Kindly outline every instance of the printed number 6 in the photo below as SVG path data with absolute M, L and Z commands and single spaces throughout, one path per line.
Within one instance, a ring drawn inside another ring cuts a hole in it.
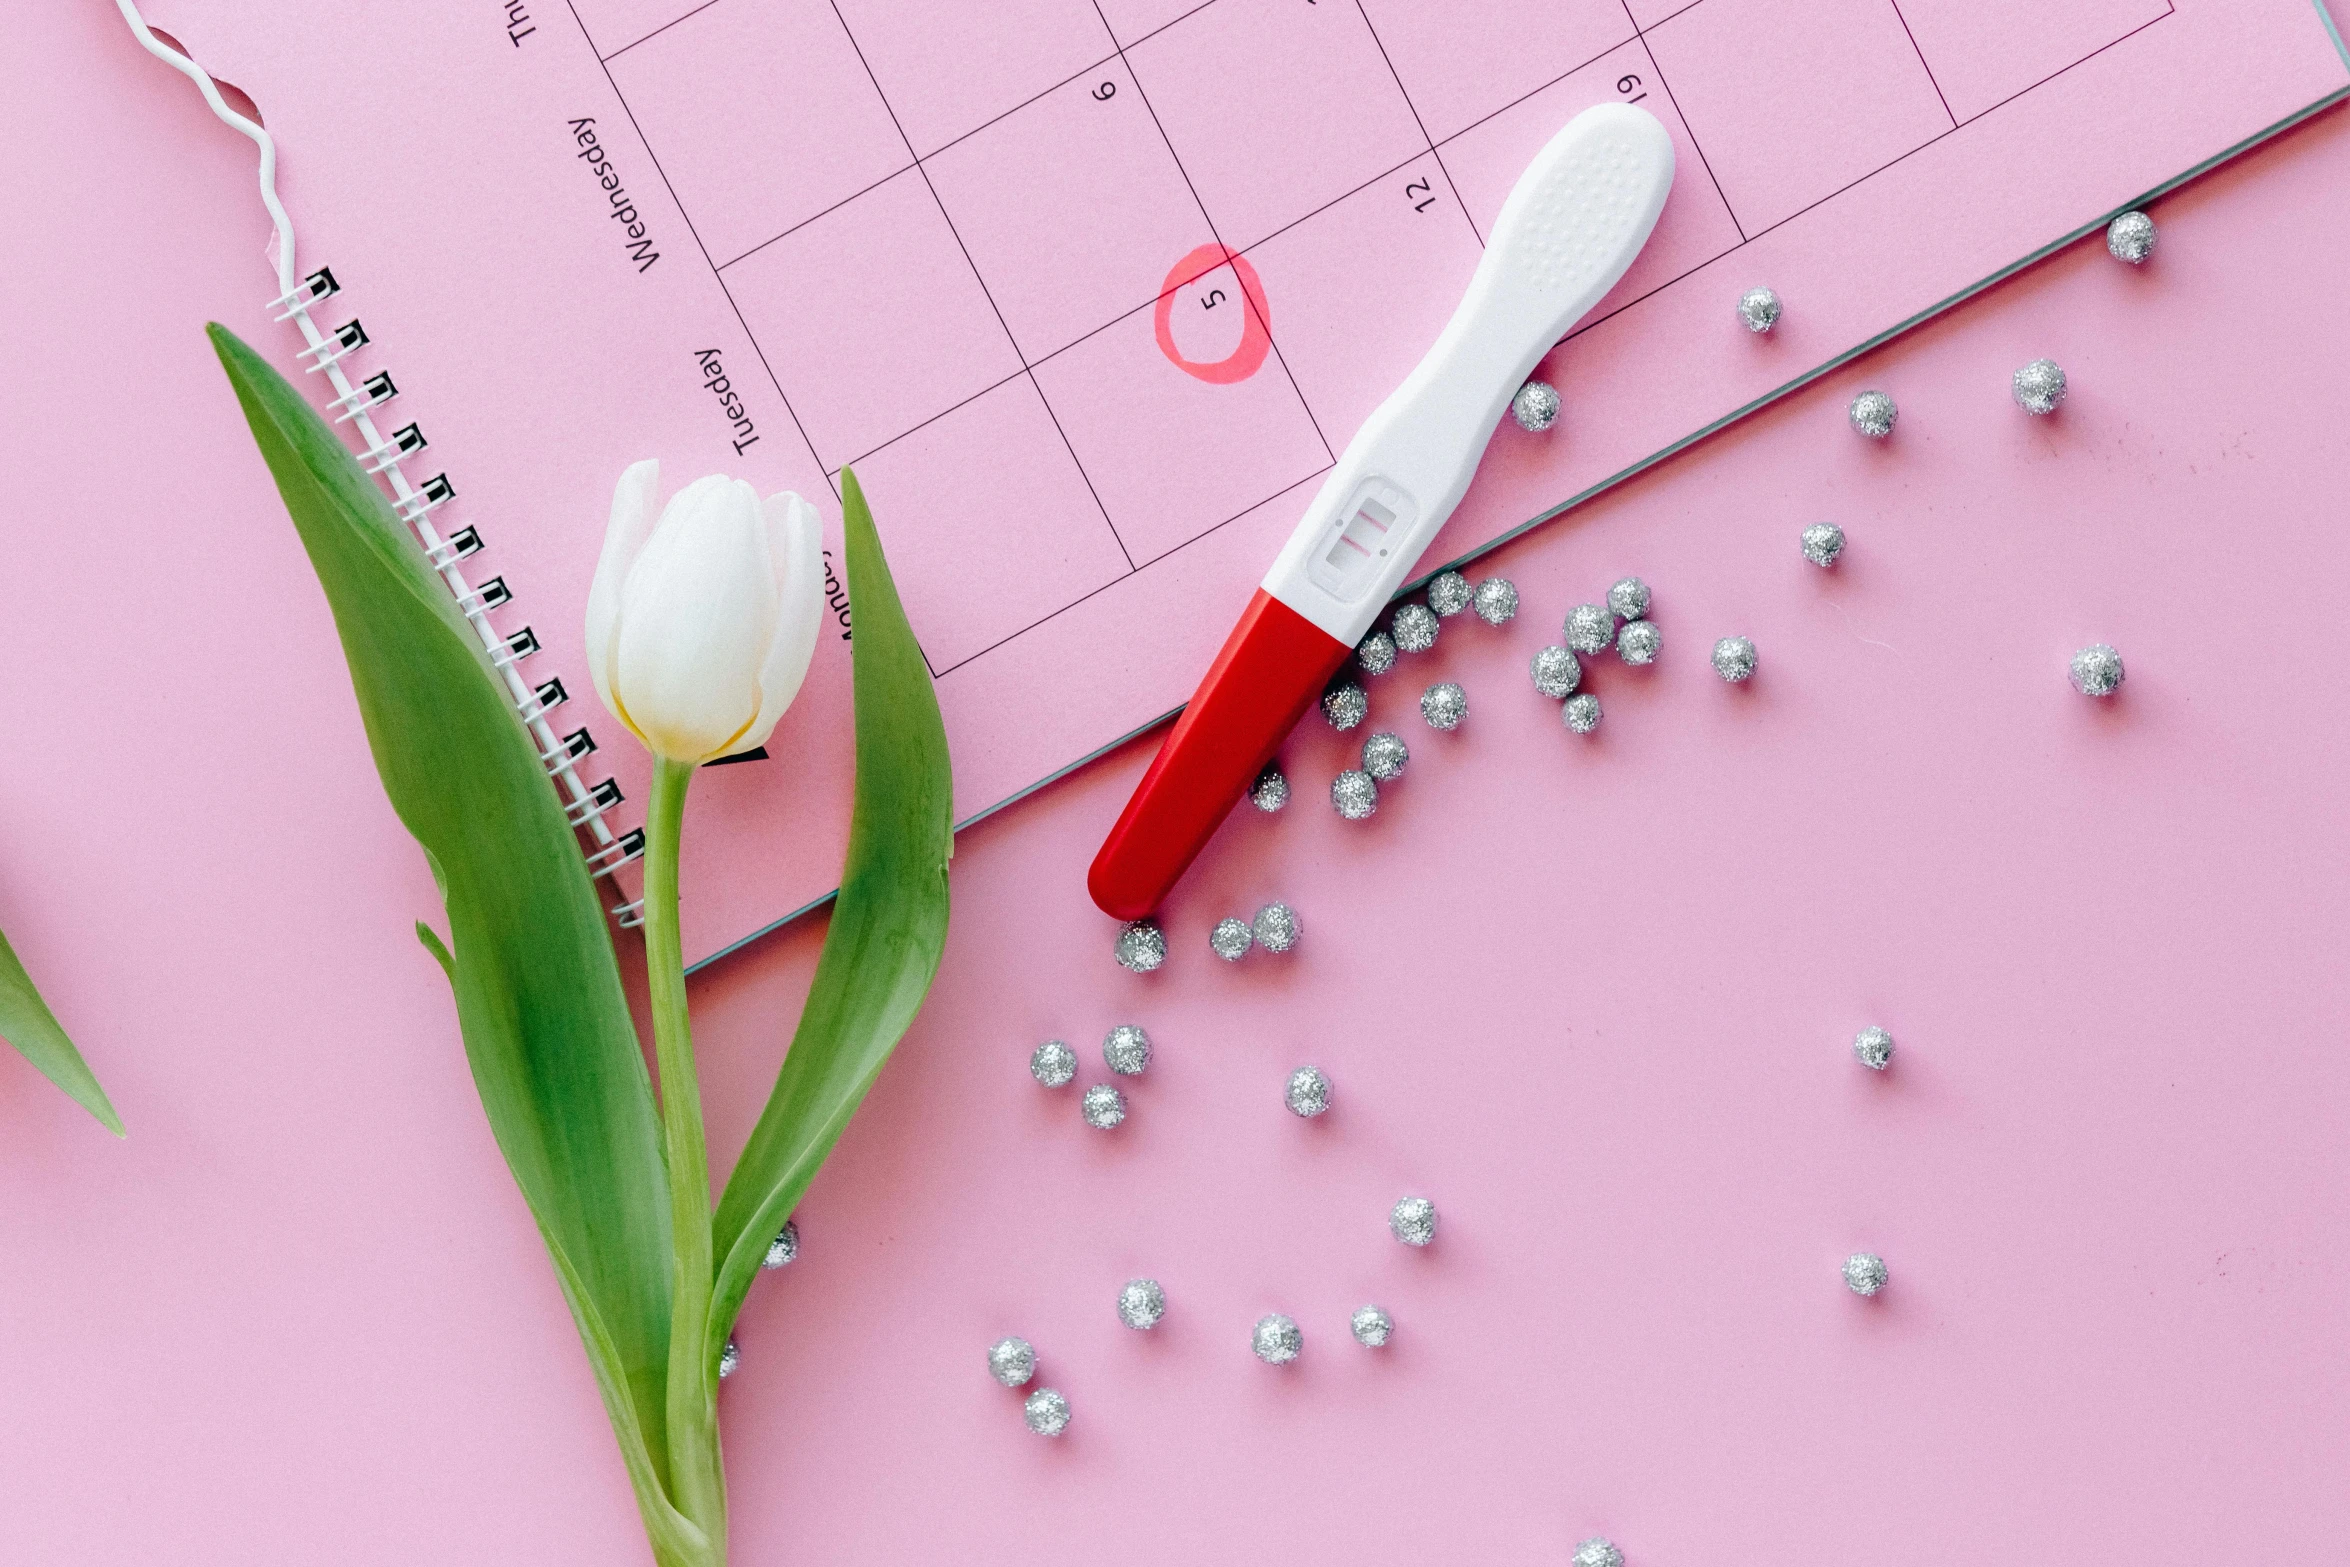
M 1107 101 L 1115 96 L 1116 86 L 1115 81 L 1104 81 L 1092 90 L 1092 96 L 1099 101 Z

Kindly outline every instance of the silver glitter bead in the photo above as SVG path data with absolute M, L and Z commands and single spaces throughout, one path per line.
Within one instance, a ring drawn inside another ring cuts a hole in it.
M 1850 406 L 1848 415 L 1852 427 L 1863 436 L 1880 440 L 1889 437 L 1894 428 L 1897 417 L 1897 409 L 1893 399 L 1880 391 L 1870 390 L 1856 396 Z
M 1358 1342 L 1367 1348 L 1380 1348 L 1386 1345 L 1393 1331 L 1393 1319 L 1385 1309 L 1375 1304 L 1365 1304 L 1352 1314 L 1351 1329 Z
M 1029 1428 L 1038 1435 L 1057 1438 L 1065 1432 L 1070 1422 L 1071 1412 L 1067 1398 L 1056 1390 L 1045 1387 L 1030 1394 L 1024 1402 L 1024 1418 Z
M 1556 646 L 1544 646 L 1535 654 L 1531 664 L 1532 682 L 1539 693 L 1554 698 L 1562 698 L 1571 694 L 1580 683 L 1581 667 L 1574 654 L 1565 648 Z
M 1782 316 L 1782 304 L 1775 292 L 1767 287 L 1756 287 L 1745 292 L 1738 301 L 1737 312 L 1740 319 L 1750 331 L 1758 334 L 1767 333 L 1774 328 Z
M 1119 1126 L 1126 1117 L 1126 1103 L 1124 1095 L 1115 1087 L 1107 1084 L 1100 1084 L 1087 1087 L 1082 1100 L 1081 1114 L 1087 1124 L 1097 1129 L 1108 1130 Z
M 1571 1559 L 1573 1567 L 1624 1567 L 1624 1556 L 1620 1549 L 1604 1537 L 1593 1537 L 1579 1543 Z
M 1854 1293 L 1866 1297 L 1874 1295 L 1884 1288 L 1889 1278 L 1887 1266 L 1882 1258 L 1872 1253 L 1854 1253 L 1843 1265 L 1844 1280 Z
M 1367 635 L 1357 647 L 1355 656 L 1357 664 L 1366 675 L 1375 676 L 1383 674 L 1392 669 L 1398 656 L 1398 649 L 1394 638 L 1384 631 L 1374 630 Z
M 1607 594 L 1607 606 L 1613 615 L 1627 621 L 1635 621 L 1645 617 L 1651 605 L 1651 593 L 1647 585 L 1636 576 L 1628 576 L 1619 580 L 1610 587 Z
M 723 1348 L 717 1364 L 717 1376 L 722 1381 L 731 1377 L 740 1368 L 741 1354 L 737 1341 L 730 1336 Z
M 1757 652 L 1751 640 L 1743 637 L 1729 637 L 1718 640 L 1710 657 L 1713 667 L 1724 680 L 1733 683 L 1743 682 L 1754 674 L 1757 664 Z
M 1648 665 L 1655 661 L 1661 649 L 1661 632 L 1653 621 L 1641 620 L 1626 623 L 1618 633 L 1616 647 L 1619 658 L 1628 665 Z
M 1315 1066 L 1302 1066 L 1290 1075 L 1285 1086 L 1285 1101 L 1289 1109 L 1299 1117 L 1310 1118 L 1324 1113 L 1330 1105 L 1331 1086 L 1326 1076 Z
M 2109 253 L 2117 259 L 2133 265 L 2141 264 L 2150 257 L 2156 247 L 2158 236 L 2154 221 L 2143 211 L 2130 211 L 2117 216 L 2108 227 L 2106 236 Z
M 770 1244 L 762 1260 L 762 1268 L 766 1270 L 779 1269 L 795 1261 L 800 1252 L 800 1236 L 795 1220 L 787 1219 Z
M 2053 413 L 2066 398 L 2067 383 L 2064 371 L 2052 360 L 2041 357 L 2015 371 L 2011 382 L 2016 402 L 2029 413 L 2038 416 Z
M 1345 820 L 1355 821 L 1366 819 L 1376 812 L 1378 804 L 1378 785 L 1369 773 L 1358 770 L 1348 770 L 1339 774 L 1331 784 L 1332 805 Z
M 1285 1315 L 1274 1313 L 1263 1317 L 1256 1323 L 1252 1332 L 1252 1348 L 1257 1357 L 1269 1364 L 1280 1365 L 1295 1361 L 1302 1348 L 1302 1334 L 1297 1322 Z
M 1424 719 L 1431 727 L 1443 731 L 1455 730 L 1462 722 L 1467 714 L 1467 703 L 1464 689 L 1455 682 L 1442 682 L 1429 686 L 1421 698 L 1420 707 Z
M 1571 609 L 1565 619 L 1562 638 L 1567 648 L 1574 653 L 1586 655 L 1602 653 L 1612 646 L 1615 639 L 1615 615 L 1605 605 L 1581 604 Z
M 1302 926 L 1294 910 L 1284 903 L 1276 901 L 1263 906 L 1255 914 L 1252 928 L 1256 942 L 1266 950 L 1275 954 L 1288 952 L 1296 946 L 1302 934 Z
M 2125 674 L 2121 656 L 2109 645 L 2097 644 L 2082 649 L 2074 655 L 2069 667 L 2069 679 L 2076 690 L 2085 695 L 2099 697 L 2112 695 L 2122 685 Z
M 1124 1024 L 1114 1027 L 1105 1037 L 1102 1048 L 1105 1062 L 1111 1071 L 1120 1075 L 1139 1075 L 1147 1068 L 1151 1054 L 1151 1046 L 1146 1032 L 1139 1026 Z
M 1144 920 L 1131 923 L 1121 930 L 1116 943 L 1116 957 L 1121 966 L 1135 973 L 1148 973 L 1160 967 L 1166 959 L 1167 947 L 1163 932 L 1154 921 Z
M 1834 524 L 1822 522 L 1806 526 L 1801 533 L 1801 546 L 1804 557 L 1814 565 L 1824 568 L 1833 567 L 1846 544 L 1843 529 Z
M 1558 418 L 1561 408 L 1561 399 L 1555 388 L 1541 380 L 1529 380 L 1513 395 L 1510 412 L 1520 428 L 1530 433 L 1539 433 L 1551 427 Z
M 1891 1035 L 1883 1028 L 1872 1025 L 1861 1030 L 1854 1039 L 1853 1048 L 1856 1058 L 1866 1067 L 1881 1072 L 1889 1067 L 1894 1051 L 1894 1042 Z
M 1346 682 L 1331 687 L 1322 697 L 1321 706 L 1327 720 L 1333 729 L 1344 732 L 1358 726 L 1368 714 L 1368 697 L 1362 687 L 1351 682 Z
M 1590 734 L 1597 728 L 1602 716 L 1601 703 L 1596 695 L 1586 692 L 1570 697 L 1562 706 L 1562 721 L 1569 730 L 1577 734 Z
M 1364 744 L 1362 755 L 1362 770 L 1375 780 L 1388 781 L 1400 776 L 1409 758 L 1408 746 L 1393 732 L 1382 731 L 1373 734 Z
M 1073 1078 L 1077 1069 L 1077 1059 L 1074 1051 L 1063 1040 L 1051 1039 L 1040 1044 L 1032 1053 L 1030 1064 L 1032 1076 L 1042 1085 L 1049 1088 L 1057 1088 L 1067 1085 Z
M 1391 1211 L 1390 1228 L 1396 1239 L 1407 1245 L 1418 1247 L 1428 1246 L 1436 1236 L 1437 1214 L 1434 1204 L 1428 1199 L 1414 1196 L 1400 1199 Z
M 1427 585 L 1427 600 L 1430 608 L 1438 617 L 1448 618 L 1469 608 L 1473 598 L 1473 590 L 1465 576 L 1456 570 L 1448 570 L 1439 574 Z
M 1005 1387 L 1020 1387 L 1032 1379 L 1036 1371 L 1037 1359 L 1033 1346 L 1024 1339 L 1014 1336 L 1001 1339 L 989 1347 L 987 1355 L 989 1374 Z
M 1473 607 L 1478 617 L 1490 625 L 1501 626 L 1513 619 L 1519 607 L 1518 591 L 1509 579 L 1496 576 L 1484 579 L 1477 584 L 1474 592 Z
M 1251 800 L 1259 810 L 1269 814 L 1281 810 L 1288 802 L 1290 795 L 1289 785 L 1285 777 L 1276 767 L 1268 766 L 1260 775 L 1252 787 Z
M 1236 917 L 1228 917 L 1219 921 L 1210 933 L 1210 946 L 1215 955 L 1229 962 L 1237 962 L 1244 958 L 1253 944 L 1254 939 L 1249 923 Z
M 1402 652 L 1415 653 L 1426 651 L 1436 643 L 1439 627 L 1438 617 L 1425 606 L 1415 602 L 1398 605 L 1391 618 L 1390 624 L 1393 640 Z
M 1158 1281 L 1146 1277 L 1128 1281 L 1120 1290 L 1117 1302 L 1117 1313 L 1124 1325 L 1137 1331 L 1153 1329 L 1162 1318 L 1166 1303 L 1165 1291 Z

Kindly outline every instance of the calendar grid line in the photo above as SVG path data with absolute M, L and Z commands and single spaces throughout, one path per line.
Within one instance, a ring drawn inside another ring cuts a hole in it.
M 721 271 L 732 268 L 761 251 L 899 178 L 951 148 L 1077 81 L 1096 73 L 1104 66 L 1114 62 L 1125 64 L 1119 52 L 1113 51 L 999 114 L 946 142 L 932 152 L 914 157 L 909 163 L 895 168 L 856 191 L 803 218 L 725 262 L 715 264 Z M 1430 138 L 1428 151 L 1436 153 L 1439 169 L 1453 186 L 1456 200 L 1460 200 L 1458 188 L 1441 156 L 1441 150 L 1482 126 L 1596 64 L 1626 45 L 1640 41 L 1640 35 L 1636 33 L 1622 39 L 1546 81 L 1466 123 L 1443 138 Z M 1236 253 L 1245 254 L 1256 249 L 1266 241 L 1284 234 L 1377 183 L 1410 167 L 1421 154 L 1415 153 L 1412 157 L 1402 160 L 1261 236 Z M 1131 315 L 1134 307 L 1121 312 L 1115 317 L 1038 357 L 1034 362 L 1038 364 Z M 1210 8 L 1218 0 L 1203 0 L 1202 4 L 1142 36 L 1137 43 L 1158 35 L 1188 17 Z M 1462 209 L 1481 245 L 1483 240 L 1473 217 L 1468 214 L 1463 199 Z M 1683 10 L 1692 9 L 1704 0 L 1692 0 Z M 718 0 L 707 0 L 697 10 L 706 9 Z M 1406 92 L 1407 107 L 1412 107 L 1417 119 L 1417 111 Z M 1155 303 L 1156 295 L 1145 304 Z M 910 433 L 915 425 L 899 435 Z M 1132 69 L 1128 64 L 1128 74 L 1132 77 Z M 1422 128 L 1424 138 L 1427 134 L 1424 124 Z M 1389 67 L 1392 73 L 1394 68 L 1390 60 Z M 1374 42 L 1378 41 L 1374 28 Z M 861 460 L 853 457 L 850 462 Z
M 1015 334 L 930 177 L 864 53 L 835 0 L 827 2 L 884 109 L 889 116 L 923 180 L 935 206 L 970 269 L 1031 386 L 1038 397 L 1127 564 L 1129 576 L 1135 569 L 1134 558 L 1114 520 L 1110 516 L 1089 473 L 1079 458 Z
M 1314 482 L 1336 465 L 1333 460 L 1252 503 L 1219 522 L 1147 559 L 1136 568 L 1136 573 L 1170 558 L 1262 508 Z M 1031 622 L 966 655 L 935 674 L 933 678 L 942 678 L 1080 606 L 1089 600 L 1129 579 L 1122 577 L 1100 585 L 1047 612 Z
M 919 164 L 919 160 L 896 168 L 854 192 L 807 216 L 722 263 L 717 263 L 717 269 L 723 271 L 735 266 L 764 250 L 907 174 L 915 171 Z
M 1446 137 L 1435 139 L 1434 145 L 1439 148 L 1449 145 L 1486 124 L 1597 64 L 1609 55 L 1639 40 L 1637 33 L 1622 38 L 1565 71 L 1451 131 Z M 1692 0 L 1692 6 L 1703 1 Z
M 1904 152 L 1735 244 L 1599 314 L 1588 316 L 1568 335 L 1572 339 L 1770 234 L 1972 124 L 2175 14 L 2173 2 L 2162 16 L 2155 17 L 2030 84 L 1914 148 Z M 1704 0 L 1692 0 L 1691 10 Z
M 605 64 L 652 38 L 678 25 L 692 16 L 717 4 L 720 0 L 703 0 L 697 5 L 608 54 L 598 54 L 599 61 Z M 592 35 L 587 35 L 592 51 L 596 46 Z M 583 35 L 587 31 L 582 23 Z
M 910 162 L 892 170 L 858 190 L 801 219 L 718 266 L 728 268 L 934 158 L 1115 61 L 1122 63 L 1122 50 L 1114 42 L 1113 50 L 1044 88 L 948 139 L 927 152 L 913 154 Z M 1139 45 L 1216 4 L 1218 0 L 1202 0 L 1199 4 L 1137 37 L 1129 47 Z M 604 59 L 608 60 L 720 2 L 704 0 L 702 4 Z
M 812 462 L 821 471 L 827 470 L 804 424 L 716 264 L 668 174 L 612 73 L 609 64 L 598 56 L 598 65 L 614 98 L 619 105 L 694 243 L 751 346 Z M 592 56 L 595 52 L 594 41 L 572 0 L 564 2 Z
M 1958 124 L 1958 119 L 1933 69 L 1901 9 L 1900 0 L 1888 0 L 1899 22 L 1910 45 L 1944 109 L 1954 130 Z
M 1241 254 L 1227 246 L 1173 143 L 1123 45 L 1118 44 L 1118 57 L 1169 153 L 1215 243 L 1229 255 Z M 1273 357 L 1279 363 L 1329 460 L 1335 464 L 1337 455 L 1287 361 L 1268 321 L 1244 288 L 1242 303 L 1264 332 Z M 1106 34 L 1116 43 L 1116 34 L 1097 0 L 1091 2 Z M 1207 7 L 1203 5 L 1186 14 L 1190 16 Z
M 1702 4 L 1705 0 L 1685 0 L 1685 3 L 1653 22 L 1647 24 L 1643 31 L 1657 29 Z M 1640 25 L 1635 23 L 1636 28 Z
M 1999 100 L 1961 122 L 1957 128 L 1963 129 L 2012 102 L 2114 48 L 2176 14 L 2175 0 L 2166 0 L 2166 10 L 2161 16 L 2150 18 L 2128 32 L 2104 44 L 2053 72 Z
M 1982 119 L 1988 115 L 2073 70 L 2175 14 L 2175 5 L 2161 16 L 2155 17 L 2006 97 L 1977 114 L 1926 140 L 1758 231 L 1752 238 L 1759 239 L 1935 145 Z
M 1366 179 L 1355 186 L 1233 253 L 1245 258 L 1317 217 L 1408 169 L 1430 153 L 1422 151 Z M 1017 370 L 970 393 L 950 405 L 845 460 L 844 465 L 860 463 L 1021 376 Z M 1027 368 L 1040 368 L 1144 312 L 1154 309 L 1161 297 L 1176 290 L 1163 290 L 1144 302 L 1125 308 L 1108 320 L 1035 357 Z
M 914 154 L 908 164 L 893 169 L 864 187 L 799 220 L 720 265 L 730 267 L 918 167 L 1079 80 L 1096 73 L 1121 57 L 1113 51 L 942 143 L 929 152 Z M 1197 9 L 1205 9 L 1216 0 L 1206 0 Z M 718 0 L 708 0 L 703 9 Z
M 1484 239 L 1459 190 L 1422 116 L 1361 0 L 1356 0 L 1356 8 L 1369 34 L 1432 156 L 1451 190 L 1458 208 L 1482 249 Z
M 1640 44 L 1655 76 L 1692 146 L 1697 152 L 1717 195 L 1744 243 L 1749 237 L 1720 183 L 1687 116 L 1680 108 L 1677 99 L 1652 49 L 1646 44 L 1646 33 L 1631 10 L 1630 0 L 1622 0 L 1626 17 L 1633 25 L 1636 39 Z

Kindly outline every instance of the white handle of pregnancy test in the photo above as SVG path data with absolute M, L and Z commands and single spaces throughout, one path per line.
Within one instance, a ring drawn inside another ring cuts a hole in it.
M 1652 233 L 1675 172 L 1671 138 L 1652 114 L 1631 105 L 1604 104 L 1580 113 L 1539 152 L 1505 201 L 1463 301 L 1419 365 L 1363 425 L 1332 470 L 1263 583 L 1265 590 L 1344 645 L 1357 643 L 1452 512 L 1470 482 L 1484 447 L 1516 392 L 1540 360 L 1621 278 Z

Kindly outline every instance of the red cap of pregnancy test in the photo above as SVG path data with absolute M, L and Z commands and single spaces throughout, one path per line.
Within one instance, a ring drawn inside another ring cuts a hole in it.
M 1175 725 L 1092 864 L 1087 886 L 1098 907 L 1116 918 L 1134 920 L 1153 912 L 1240 797 L 1247 792 L 1281 742 L 1352 650 L 1260 588 Z

